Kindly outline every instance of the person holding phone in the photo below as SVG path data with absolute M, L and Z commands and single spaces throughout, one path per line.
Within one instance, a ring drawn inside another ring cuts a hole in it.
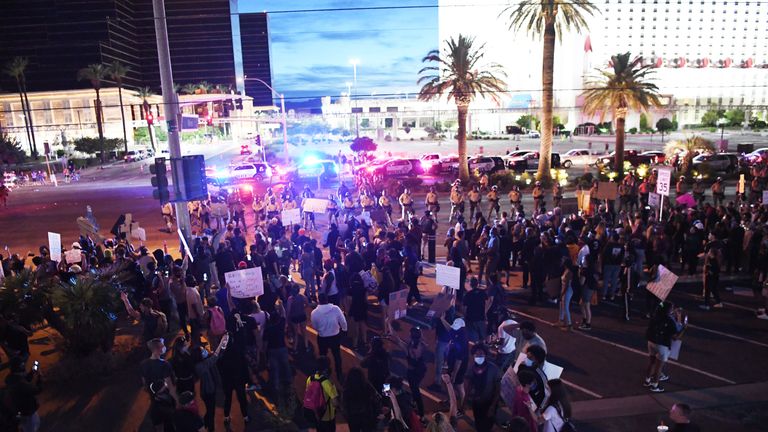
M 37 400 L 37 396 L 42 390 L 42 388 L 39 371 L 39 363 L 35 361 L 31 372 L 27 373 L 25 360 L 18 358 L 14 358 L 11 362 L 11 373 L 5 378 L 6 389 L 13 405 L 19 413 L 18 419 L 20 430 L 24 432 L 36 432 L 40 426 L 40 418 L 37 412 L 39 405 Z

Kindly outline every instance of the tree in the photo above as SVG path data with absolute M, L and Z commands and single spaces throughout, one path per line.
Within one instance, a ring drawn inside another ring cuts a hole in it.
M 377 144 L 369 137 L 363 137 L 359 137 L 355 138 L 350 146 L 350 149 L 355 152 L 368 151 L 374 152 L 377 148 Z
M 683 158 L 682 167 L 682 172 L 687 175 L 692 167 L 692 161 L 696 152 L 716 152 L 716 148 L 713 142 L 696 135 L 686 137 L 683 141 L 670 141 L 665 147 L 665 152 L 670 161 L 676 153 L 682 153 Z
M 211 93 L 214 87 L 209 83 L 206 81 L 200 81 L 196 86 L 196 94 L 206 94 Z
M 528 114 L 520 116 L 516 122 L 517 125 L 526 130 L 535 130 L 538 122 L 538 118 L 536 116 Z
M 599 114 L 602 120 L 607 112 L 611 112 L 615 125 L 615 170 L 619 179 L 623 177 L 623 168 L 625 129 L 626 118 L 629 110 L 645 112 L 650 108 L 661 106 L 658 87 L 652 82 L 653 69 L 651 65 L 643 65 L 641 56 L 630 61 L 630 53 L 626 53 L 614 55 L 611 60 L 612 70 L 604 71 L 598 70 L 598 77 L 589 79 L 584 94 L 584 111 L 589 115 Z
M 675 129 L 673 122 L 666 118 L 662 118 L 657 121 L 656 125 L 656 129 L 661 133 L 661 138 L 662 144 L 664 141 L 664 134 Z
M 559 116 L 555 115 L 554 115 L 552 120 L 553 130 L 560 130 L 565 129 L 565 127 L 562 120 Z
M 25 71 L 28 65 L 28 59 L 23 57 L 16 57 L 5 66 L 5 74 L 15 79 L 16 81 L 21 103 L 22 111 L 25 118 L 25 127 L 29 144 L 30 154 L 33 158 L 37 158 L 37 151 L 32 116 L 26 89 Z
M 130 69 L 129 67 L 124 65 L 118 61 L 114 61 L 109 67 L 109 75 L 114 80 L 118 87 L 119 100 L 123 134 L 123 138 L 125 145 L 124 151 L 127 153 L 128 150 L 127 145 L 127 133 L 126 128 L 124 108 L 122 94 L 123 78 L 125 78 Z
M 103 140 L 91 137 L 83 137 L 74 140 L 74 147 L 76 151 L 88 154 L 95 154 L 102 151 L 110 152 L 118 149 L 124 145 L 122 139 L 114 138 L 105 139 Z
M 99 135 L 99 139 L 101 143 L 101 154 L 100 158 L 102 163 L 106 162 L 106 152 L 104 138 L 102 119 L 102 108 L 100 96 L 100 91 L 102 84 L 102 82 L 108 73 L 108 69 L 103 64 L 92 64 L 78 71 L 78 80 L 89 80 L 96 93 L 96 118 L 97 130 Z
M 557 38 L 562 38 L 563 31 L 574 30 L 579 33 L 584 29 L 588 28 L 584 15 L 592 15 L 599 9 L 588 0 L 523 0 L 518 3 L 509 6 L 501 13 L 508 13 L 510 20 L 510 29 L 517 32 L 524 29 L 533 36 L 543 38 L 542 89 L 542 116 L 540 152 L 540 157 L 537 175 L 538 179 L 550 179 L 552 145 L 553 141 L 552 124 L 554 91 L 553 87 L 554 75 L 554 63 L 555 43 Z
M 745 111 L 740 109 L 733 109 L 725 112 L 724 116 L 729 122 L 729 126 L 742 126 L 745 120 L 746 116 Z
M 767 127 L 768 125 L 765 121 L 755 116 L 750 119 L 749 123 L 749 127 L 752 129 L 763 129 Z
M 725 110 L 707 110 L 703 115 L 701 119 L 701 125 L 704 126 L 713 127 L 717 126 L 717 121 L 725 116 Z
M 61 282 L 59 287 L 53 291 L 51 298 L 62 319 L 66 348 L 71 353 L 77 355 L 87 355 L 99 348 L 106 352 L 112 348 L 116 329 L 115 320 L 115 315 L 119 310 L 118 291 L 103 281 L 93 276 L 88 275 L 75 278 L 74 283 L 66 282 Z
M 150 106 L 147 100 L 147 98 L 151 97 L 153 94 L 149 87 L 144 87 L 139 89 L 139 95 L 142 99 L 142 109 L 144 112 L 144 117 L 146 120 L 147 115 L 150 111 Z M 153 126 L 148 123 L 147 127 L 151 148 L 156 152 L 153 136 Z
M 474 38 L 464 36 L 459 34 L 457 39 L 451 38 L 445 42 L 445 46 L 442 53 L 438 50 L 432 50 L 422 59 L 423 63 L 431 65 L 423 67 L 419 72 L 418 84 L 422 86 L 418 96 L 420 101 L 429 101 L 437 99 L 446 94 L 449 101 L 452 99 L 456 104 L 458 113 L 458 141 L 459 173 L 461 180 L 469 180 L 466 140 L 467 136 L 466 125 L 468 112 L 470 103 L 479 95 L 489 97 L 497 103 L 501 102 L 498 94 L 506 90 L 506 83 L 494 74 L 505 76 L 499 65 L 495 64 L 483 65 L 479 62 L 483 59 L 485 44 L 474 47 Z
M 195 94 L 196 90 L 198 89 L 197 85 L 189 83 L 184 85 L 180 88 L 180 93 L 188 95 Z
M 24 151 L 22 150 L 21 145 L 16 139 L 11 137 L 4 132 L 0 131 L 0 163 L 13 164 L 24 162 L 26 156 Z
M 645 132 L 649 130 L 649 122 L 647 117 L 645 113 L 641 113 L 639 121 L 639 127 L 641 132 Z

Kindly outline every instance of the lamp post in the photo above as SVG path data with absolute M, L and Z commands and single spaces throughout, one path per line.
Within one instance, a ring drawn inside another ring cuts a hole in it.
M 247 81 L 251 80 L 256 81 L 262 84 L 268 88 L 272 93 L 280 98 L 281 104 L 282 117 L 283 139 L 283 147 L 285 161 L 287 162 L 289 158 L 288 146 L 287 133 L 287 120 L 284 99 L 284 94 L 279 93 L 275 90 L 268 84 L 264 81 L 258 78 L 249 78 L 247 77 L 243 79 Z
M 360 62 L 359 59 L 354 58 L 349 60 L 349 62 L 353 67 L 353 79 L 352 88 L 357 94 L 356 82 L 357 84 L 357 66 Z M 355 113 L 355 123 L 356 135 L 359 139 L 359 124 L 358 113 Z M 355 107 L 357 104 L 356 99 L 355 101 Z

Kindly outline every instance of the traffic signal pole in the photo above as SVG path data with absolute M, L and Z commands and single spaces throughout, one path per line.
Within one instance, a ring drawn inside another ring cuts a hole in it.
M 182 196 L 180 188 L 184 183 L 184 175 L 181 166 L 180 135 L 180 115 L 178 99 L 173 87 L 173 77 L 168 38 L 164 0 L 153 0 L 153 7 L 159 66 L 165 115 L 167 124 L 169 152 L 171 159 L 171 169 L 173 182 L 174 208 L 177 226 L 185 237 L 187 244 L 192 244 L 190 220 L 186 202 L 180 200 Z

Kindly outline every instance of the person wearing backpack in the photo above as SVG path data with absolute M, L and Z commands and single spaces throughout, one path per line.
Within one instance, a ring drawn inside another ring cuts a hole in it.
M 571 421 L 571 407 L 570 398 L 563 382 L 559 379 L 554 379 L 547 381 L 551 391 L 550 396 L 546 403 L 541 415 L 543 422 L 542 432 L 575 432 L 576 430 Z
M 366 380 L 362 369 L 355 367 L 349 370 L 344 386 L 342 401 L 342 406 L 345 417 L 349 423 L 349 432 L 366 432 L 376 430 L 377 418 L 381 408 L 381 397 L 376 389 Z
M 129 300 L 126 292 L 122 292 L 121 297 L 127 312 L 133 319 L 142 321 L 144 324 L 142 335 L 144 342 L 148 342 L 153 339 L 164 336 L 168 329 L 168 325 L 167 316 L 163 313 L 153 308 L 153 301 L 149 298 L 142 299 L 138 311 L 133 308 Z
M 218 346 L 221 339 L 226 333 L 226 318 L 224 312 L 220 306 L 218 305 L 216 297 L 212 295 L 213 296 L 208 297 L 208 304 L 206 318 L 208 330 L 207 334 L 209 343 L 211 348 Z
M 325 356 L 319 356 L 316 361 L 316 366 L 315 373 L 307 378 L 303 402 L 304 415 L 307 420 L 317 432 L 335 432 L 336 428 L 336 411 L 339 405 L 339 395 L 335 386 L 332 381 L 328 378 L 330 374 L 330 360 Z

